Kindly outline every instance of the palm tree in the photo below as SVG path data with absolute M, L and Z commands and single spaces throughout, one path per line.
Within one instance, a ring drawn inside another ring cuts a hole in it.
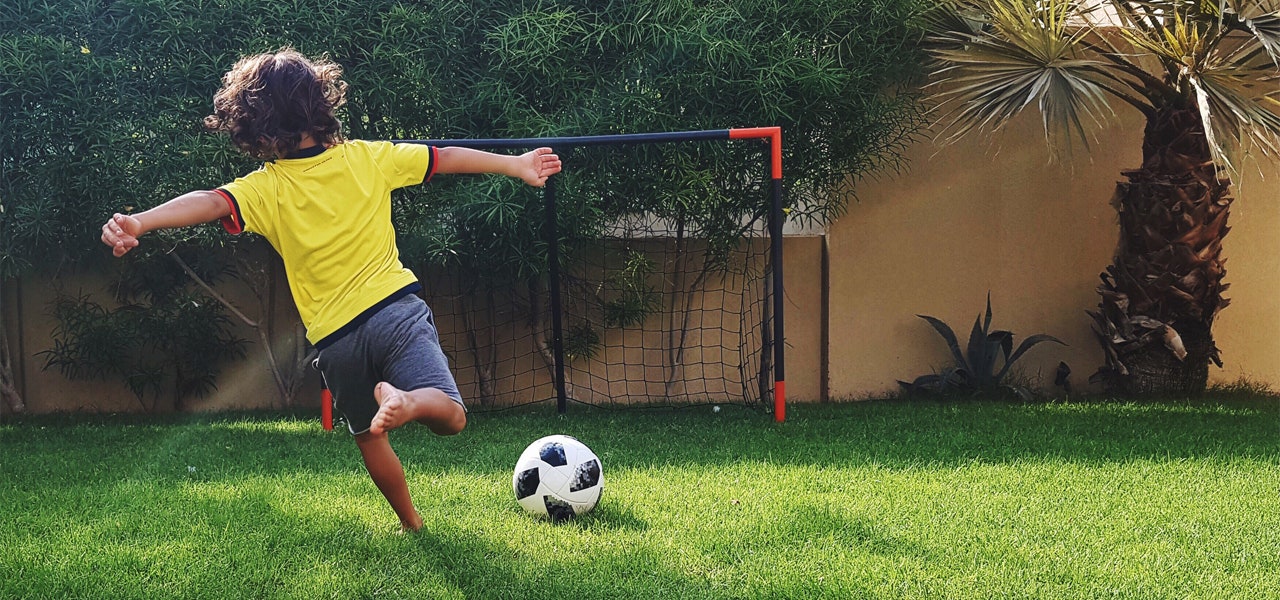
M 1040 109 L 1049 146 L 1058 156 L 1078 141 L 1088 148 L 1089 129 L 1114 117 L 1114 106 L 1132 106 L 1145 116 L 1142 165 L 1122 172 L 1112 202 L 1119 214 L 1120 236 L 1112 263 L 1101 276 L 1099 308 L 1090 312 L 1106 361 L 1092 379 L 1122 393 L 1197 393 L 1205 389 L 1209 362 L 1222 365 L 1211 329 L 1215 317 L 1226 305 L 1222 248 L 1232 199 L 1229 188 L 1246 158 L 1273 158 L 1280 149 L 1280 120 L 1276 78 L 1280 73 L 1280 15 L 1275 1 L 1223 0 L 946 0 L 928 21 L 928 46 L 937 63 L 931 85 L 946 139 L 952 140 L 979 129 L 997 129 L 1029 105 Z

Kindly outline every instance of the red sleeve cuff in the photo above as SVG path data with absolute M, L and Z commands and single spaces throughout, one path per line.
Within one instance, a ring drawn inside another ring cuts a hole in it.
M 429 181 L 436 171 L 438 158 L 438 148 L 435 146 L 430 146 L 430 155 L 429 166 L 425 177 L 423 181 L 425 183 Z
M 212 191 L 221 195 L 228 205 L 230 210 L 230 214 L 220 219 L 220 222 L 227 232 L 234 235 L 238 235 L 244 231 L 244 223 L 239 210 L 238 205 L 233 195 L 229 191 L 219 188 Z

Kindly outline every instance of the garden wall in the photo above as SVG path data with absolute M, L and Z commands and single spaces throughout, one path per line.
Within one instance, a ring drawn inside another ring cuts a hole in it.
M 144 410 L 144 405 L 123 385 L 114 381 L 70 381 L 55 369 L 44 370 L 45 358 L 39 354 L 52 346 L 57 323 L 52 316 L 52 304 L 57 294 L 91 295 L 96 302 L 109 304 L 105 279 L 93 272 L 64 273 L 55 280 L 31 277 L 15 282 L 5 282 L 1 307 L 13 333 L 18 385 L 30 412 L 73 411 L 108 412 Z M 788 393 L 801 398 L 816 398 L 819 394 L 818 306 L 821 294 L 817 266 L 820 259 L 821 237 L 797 237 L 786 240 L 787 265 L 788 311 L 798 316 L 789 325 L 791 343 L 788 348 Z M 217 380 L 217 389 L 206 397 L 185 399 L 188 410 L 226 410 L 282 406 L 256 331 L 236 320 L 235 334 L 250 342 L 247 357 L 225 370 Z M 504 380 L 498 391 L 503 403 L 522 404 L 555 396 L 549 376 L 532 352 L 527 332 L 519 331 L 515 341 L 498 345 L 504 372 L 510 370 L 512 355 L 521 355 L 517 378 Z M 271 319 L 263 319 L 253 308 L 257 302 L 241 284 L 229 283 L 218 287 L 219 292 L 255 321 L 269 323 L 277 357 L 287 354 L 293 342 L 291 326 L 299 319 L 281 279 Z M 442 340 L 449 344 L 466 344 L 457 299 L 448 300 L 455 283 L 427 277 L 423 281 L 435 310 Z M 454 371 L 460 388 L 472 407 L 487 408 L 476 396 L 475 372 L 469 353 L 452 347 Z M 684 362 L 709 377 L 718 377 L 714 364 L 698 365 L 703 359 L 715 363 L 721 359 L 717 348 L 704 353 L 692 346 L 685 353 Z M 320 390 L 319 377 L 312 369 L 305 369 L 306 384 L 294 404 L 317 406 Z M 644 393 L 635 382 L 656 377 L 643 366 L 636 366 L 616 383 L 623 392 Z M 583 401 L 600 403 L 608 400 L 579 387 L 578 395 Z M 698 294 L 698 298 L 720 298 L 714 294 Z M 692 391 L 679 387 L 674 391 L 681 394 Z M 715 317 L 703 314 L 696 319 Z M 694 300 L 695 309 L 703 301 Z
M 949 363 L 945 344 L 916 313 L 940 317 L 958 331 L 963 343 L 990 290 L 996 326 L 1014 331 L 1016 343 L 1030 334 L 1049 333 L 1069 345 L 1039 344 L 1022 361 L 1026 377 L 1049 389 L 1059 360 L 1072 367 L 1071 383 L 1080 390 L 1102 359 L 1085 311 L 1096 307 L 1098 274 L 1108 265 L 1117 237 L 1116 215 L 1108 202 L 1121 170 L 1139 163 L 1141 123 L 1131 117 L 1103 131 L 1091 154 L 1078 149 L 1073 162 L 1051 165 L 1036 119 L 1018 120 L 992 144 L 975 139 L 941 149 L 927 140 L 914 145 L 904 171 L 858 185 L 859 201 L 822 237 L 791 237 L 786 242 L 787 326 L 787 385 L 792 401 L 813 401 L 822 398 L 825 375 L 831 399 L 861 398 L 896 391 L 896 381 L 931 372 Z M 1215 330 L 1226 368 L 1211 367 L 1211 382 L 1234 382 L 1243 378 L 1275 388 L 1280 386 L 1280 238 L 1277 176 L 1261 179 L 1254 168 L 1235 190 L 1231 233 L 1226 239 L 1230 306 L 1220 314 Z M 44 371 L 38 353 L 49 348 L 54 324 L 49 315 L 54 286 L 46 279 L 3 282 L 0 307 L 11 328 L 20 388 L 31 412 L 138 410 L 138 401 L 122 386 L 113 383 L 69 381 L 53 370 Z M 215 394 L 188 403 L 195 411 L 269 406 L 276 394 L 259 345 L 252 344 L 247 358 L 222 374 Z M 100 290 L 101 282 L 84 273 L 59 278 L 63 290 Z M 823 337 L 823 244 L 829 252 L 829 329 Z M 285 293 L 274 308 L 280 323 L 296 319 Z M 318 396 L 318 379 L 313 374 L 299 397 L 305 403 Z M 290 330 L 279 326 L 273 335 L 286 345 Z M 239 336 L 256 341 L 256 332 L 241 326 Z
M 1014 332 L 1016 344 L 1029 335 L 1048 332 L 1070 345 L 1038 344 L 1024 358 L 1026 372 L 1050 385 L 1059 360 L 1072 368 L 1071 382 L 1080 389 L 1104 360 L 1085 311 L 1097 308 L 1099 275 L 1109 263 L 1118 237 L 1118 223 L 1110 201 L 1121 170 L 1137 167 L 1141 160 L 1141 117 L 1125 113 L 1121 121 L 1100 132 L 1089 153 L 1077 147 L 1072 161 L 1051 165 L 1038 115 L 1025 115 L 988 143 L 976 137 L 942 149 L 930 141 L 915 144 L 903 172 L 858 186 L 859 201 L 830 229 L 831 281 L 831 396 L 855 397 L 895 390 L 897 378 L 907 380 L 949 364 L 949 354 L 941 338 L 917 314 L 936 316 L 952 326 L 963 344 L 990 291 L 995 325 Z M 1220 313 L 1214 330 L 1225 368 L 1210 367 L 1210 382 L 1235 382 L 1243 378 L 1275 388 L 1280 385 L 1280 212 L 1277 168 L 1269 163 L 1264 181 L 1251 164 L 1241 185 L 1233 186 L 1235 198 L 1224 248 L 1231 305 Z
M 19 391 L 23 394 L 29 412 L 37 413 L 58 411 L 127 412 L 144 410 L 144 405 L 126 386 L 114 379 L 71 381 L 54 368 L 44 369 L 46 359 L 40 353 L 52 347 L 56 322 L 52 315 L 54 301 L 59 293 L 76 296 L 86 295 L 103 304 L 109 304 L 105 278 L 94 272 L 72 271 L 63 273 L 55 279 L 32 277 L 4 282 L 3 311 L 9 325 Z M 239 337 L 249 341 L 246 357 L 223 370 L 214 392 L 205 397 L 187 400 L 188 409 L 210 411 L 278 407 L 283 406 L 256 330 L 236 320 L 234 330 Z M 298 322 L 297 314 L 288 298 L 287 288 L 279 295 L 269 319 L 253 308 L 257 302 L 242 286 L 224 285 L 217 290 L 253 320 L 268 328 L 278 357 L 286 354 L 293 341 L 293 332 L 289 324 Z M 297 398 L 305 400 L 319 398 L 319 377 L 311 372 Z M 163 413 L 172 401 L 166 398 L 158 401 L 158 410 Z M 145 407 L 153 401 L 148 398 Z

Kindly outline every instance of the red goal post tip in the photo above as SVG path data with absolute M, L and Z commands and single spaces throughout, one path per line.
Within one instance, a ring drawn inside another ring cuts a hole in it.
M 771 145 L 771 178 L 776 179 L 782 179 L 781 140 L 781 127 L 774 126 L 770 127 L 740 128 L 733 128 L 729 130 L 729 139 L 769 138 Z
M 774 416 L 776 422 L 781 423 L 785 421 L 786 407 L 786 402 L 785 381 L 776 381 L 774 393 Z

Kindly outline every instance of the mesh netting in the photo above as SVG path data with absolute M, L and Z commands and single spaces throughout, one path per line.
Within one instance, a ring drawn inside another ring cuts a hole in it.
M 562 322 L 567 398 L 584 404 L 645 406 L 707 403 L 756 404 L 765 400 L 772 385 L 767 316 L 767 239 L 746 239 L 728 252 L 710 252 L 699 239 L 653 238 L 600 240 L 585 248 L 577 265 L 562 276 Z M 542 282 L 497 288 L 462 274 L 440 271 L 423 278 L 430 283 L 425 297 L 435 313 L 442 344 L 470 408 L 479 411 L 508 408 L 557 399 L 551 306 Z
M 556 398 L 550 310 L 546 290 L 535 286 L 496 286 L 463 273 L 441 270 L 421 278 L 428 283 L 424 295 L 434 313 L 442 347 L 448 357 L 462 396 L 471 411 L 508 408 Z
M 762 362 L 765 336 L 765 270 L 768 245 L 761 240 L 746 240 L 720 257 L 699 240 L 653 238 L 636 240 L 610 240 L 600 243 L 580 272 L 588 274 L 583 280 L 571 275 L 565 286 L 566 393 L 572 400 L 588 404 L 758 403 L 770 387 L 771 377 L 767 362 Z
M 431 202 L 406 202 L 404 210 L 433 210 L 407 219 L 418 224 L 442 224 L 458 243 L 453 267 L 419 267 L 444 348 L 470 410 L 498 410 L 558 399 L 557 373 L 562 371 L 565 396 L 571 402 L 595 405 L 646 407 L 711 403 L 756 405 L 770 401 L 773 379 L 770 313 L 770 239 L 765 224 L 771 202 L 759 146 L 729 143 L 727 129 L 717 141 L 680 139 L 678 144 L 612 144 L 577 149 L 571 144 L 557 147 L 567 166 L 540 199 L 513 200 L 530 189 L 507 190 L 481 181 L 457 179 L 432 184 Z M 563 362 L 557 364 L 555 322 L 559 322 Z

